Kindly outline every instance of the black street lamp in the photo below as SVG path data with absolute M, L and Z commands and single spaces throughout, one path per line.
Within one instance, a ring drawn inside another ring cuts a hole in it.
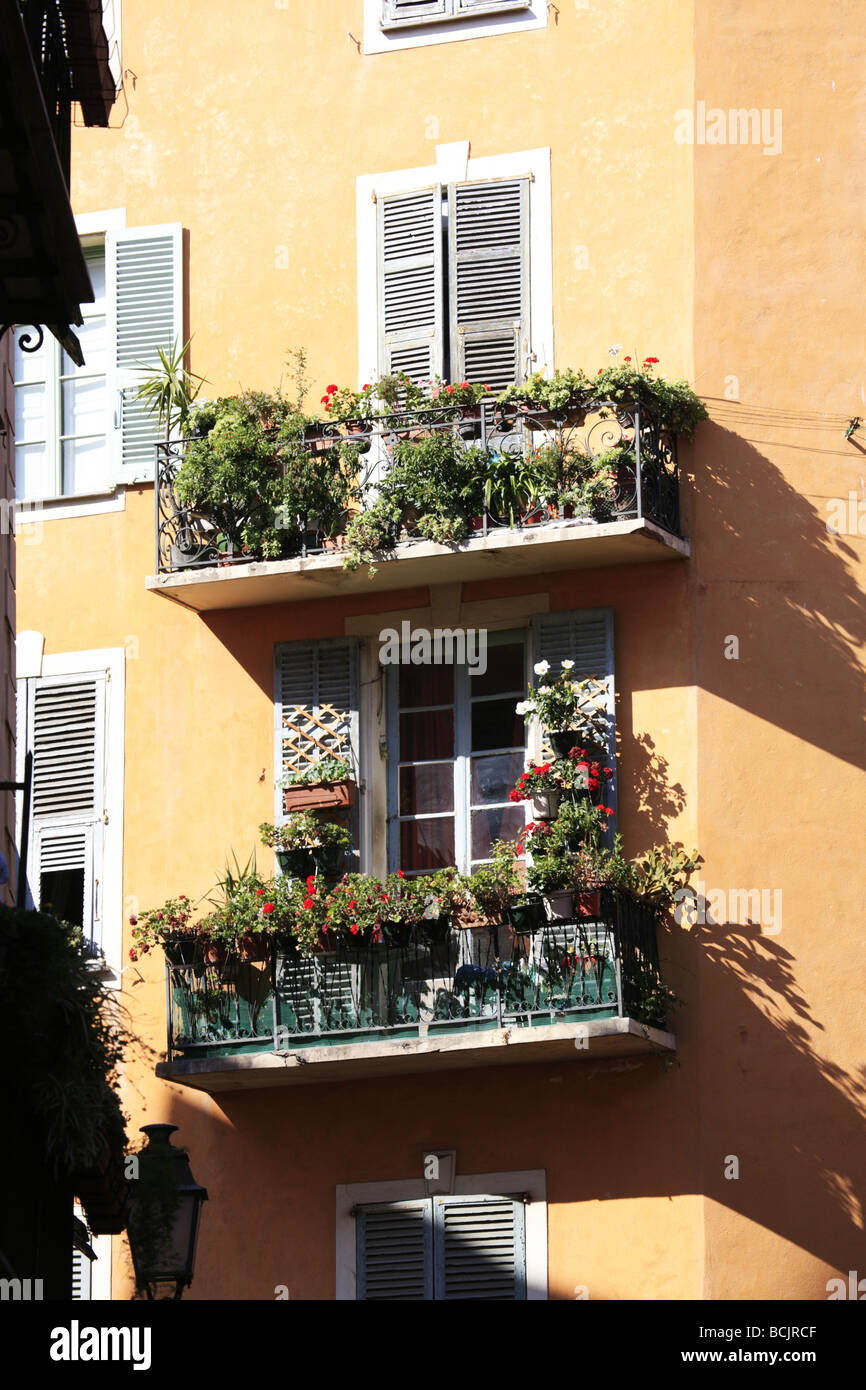
M 179 1128 L 171 1124 L 151 1124 L 140 1128 L 148 1139 L 148 1145 L 138 1153 L 138 1176 L 131 1184 L 128 1235 L 138 1289 L 144 1291 L 149 1300 L 181 1298 L 183 1289 L 192 1283 L 201 1206 L 209 1194 L 193 1179 L 187 1153 L 172 1146 L 170 1136 Z

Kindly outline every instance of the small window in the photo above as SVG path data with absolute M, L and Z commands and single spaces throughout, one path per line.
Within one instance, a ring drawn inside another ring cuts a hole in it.
M 381 27 L 385 29 L 416 27 L 446 21 L 452 21 L 529 9 L 531 0 L 383 0 L 383 12 Z
M 513 1301 L 526 1300 L 526 1249 L 523 1199 L 514 1195 L 439 1197 L 361 1207 L 356 1214 L 357 1264 L 357 1299 L 365 1301 L 427 1301 L 462 1300 Z

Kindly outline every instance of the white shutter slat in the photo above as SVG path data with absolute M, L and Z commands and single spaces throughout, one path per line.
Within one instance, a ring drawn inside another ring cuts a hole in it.
M 304 770 L 324 756 L 348 757 L 357 769 L 358 729 L 357 643 L 349 638 L 279 644 L 275 652 L 275 695 L 277 732 L 276 775 L 278 783 L 286 773 Z
M 114 324 L 112 362 L 113 393 L 114 481 L 127 482 L 153 479 L 154 468 L 154 447 L 161 434 L 159 419 L 134 398 L 136 389 L 149 367 L 159 366 L 158 349 L 169 351 L 183 339 L 182 276 L 182 228 L 175 224 L 162 227 L 134 229 L 110 235 L 107 239 L 107 281 L 113 308 Z
M 34 704 L 34 758 L 33 817 L 57 816 L 74 812 L 95 813 L 97 808 L 97 722 L 100 702 L 95 681 L 53 686 L 37 685 Z
M 606 745 L 611 768 L 616 769 L 614 641 L 613 610 L 604 608 L 592 610 L 576 610 L 538 615 L 533 620 L 533 663 L 548 660 L 554 677 L 560 673 L 562 660 L 569 659 L 575 662 L 572 672 L 574 679 L 593 681 L 587 713 L 591 716 L 595 712 L 595 724 L 600 742 Z M 616 812 L 616 776 L 610 783 L 606 800 Z M 616 814 L 611 820 L 616 824 Z
M 523 1204 L 518 1200 L 505 1197 L 468 1199 L 434 1198 L 434 1241 L 436 1248 L 436 1297 L 445 1300 L 483 1299 L 489 1301 L 521 1300 L 526 1296 Z
M 522 378 L 528 350 L 529 322 L 528 284 L 529 184 L 526 178 L 454 185 L 449 190 L 449 255 L 451 342 L 456 370 L 451 371 L 454 379 L 479 382 L 497 390 Z
M 459 16 L 525 10 L 529 8 L 532 0 L 456 0 L 456 12 Z
M 385 375 L 403 371 L 415 379 L 427 379 L 441 374 L 444 330 L 444 306 L 441 186 L 435 186 L 406 194 L 384 195 L 377 202 L 378 236 L 378 289 L 380 336 L 379 348 L 380 372 Z
M 452 0 L 383 0 L 382 11 L 382 27 L 386 28 L 427 23 L 452 16 Z
M 432 1298 L 432 1236 L 429 1201 L 395 1204 L 386 1207 L 361 1209 L 357 1218 L 357 1299 L 367 1301 L 424 1301 Z

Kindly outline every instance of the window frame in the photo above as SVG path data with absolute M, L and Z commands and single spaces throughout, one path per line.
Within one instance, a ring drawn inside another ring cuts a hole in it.
M 452 812 L 428 813 L 401 816 L 399 809 L 399 788 L 400 770 L 405 762 L 398 756 L 389 758 L 387 805 L 388 844 L 387 848 L 389 872 L 403 866 L 400 862 L 400 825 L 406 822 L 435 819 L 452 820 L 454 829 L 455 862 L 462 873 L 491 861 L 473 859 L 472 796 L 472 778 L 473 758 L 498 753 L 519 752 L 517 748 L 472 750 L 472 708 L 474 699 L 493 701 L 510 698 L 509 694 L 473 696 L 473 679 L 467 666 L 454 665 L 454 698 L 452 703 L 434 708 L 454 708 L 454 795 Z M 524 649 L 524 678 L 522 688 L 515 691 L 515 703 L 525 697 L 530 672 L 532 633 L 527 627 L 501 629 L 487 633 L 488 648 L 521 641 Z M 399 664 L 388 667 L 386 696 L 388 748 L 400 754 Z M 530 724 L 527 720 L 524 727 L 523 758 L 522 767 L 526 766 L 532 745 Z M 438 764 L 449 760 L 420 760 L 414 765 Z M 507 809 L 507 803 L 490 803 L 489 809 Z M 408 874 L 430 871 L 405 869 Z M 428 706 L 420 706 L 419 712 L 427 712 Z
M 103 758 L 102 832 L 96 862 L 101 861 L 101 881 L 98 904 L 102 925 L 99 941 L 106 966 L 105 983 L 111 987 L 120 987 L 122 975 L 123 915 L 123 815 L 125 692 L 125 648 L 113 648 L 58 654 L 44 657 L 38 675 L 29 670 L 17 676 L 18 697 L 16 753 L 17 757 L 17 780 L 23 781 L 24 757 L 29 746 L 28 731 L 37 683 L 98 677 L 104 680 L 104 717 L 102 735 Z M 28 880 L 32 883 L 39 822 L 31 818 L 28 852 Z M 16 794 L 17 843 L 20 843 L 23 803 L 23 793 L 19 790 Z M 61 822 L 70 826 L 86 819 L 70 816 Z
M 526 1301 L 546 1301 L 548 1297 L 548 1259 L 546 1170 L 536 1169 L 456 1176 L 452 1196 L 463 1197 L 524 1195 L 526 1288 Z M 341 1185 L 336 1188 L 336 1301 L 357 1301 L 357 1256 L 355 1208 L 361 1206 L 420 1201 L 427 1196 L 423 1177 L 399 1180 Z M 418 1170 L 423 1171 L 423 1152 L 418 1150 Z M 445 1145 L 431 1145 L 431 1151 Z
M 529 179 L 529 363 L 529 370 L 552 368 L 554 355 L 551 193 L 550 148 L 543 148 L 466 160 L 465 167 L 454 168 L 455 145 L 437 146 L 437 165 L 360 176 L 356 179 L 359 387 L 378 376 L 381 329 L 379 294 L 379 248 L 377 199 L 388 194 L 416 192 L 436 184 L 476 183 L 525 177 Z
M 364 0 L 363 53 L 369 55 L 452 42 L 493 37 L 498 35 L 543 30 L 549 27 L 548 0 L 530 0 L 525 7 L 518 9 L 456 13 L 430 17 L 415 23 L 382 24 L 383 0 Z

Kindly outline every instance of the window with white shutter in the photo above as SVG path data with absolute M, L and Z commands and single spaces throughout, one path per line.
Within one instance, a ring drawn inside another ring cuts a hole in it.
M 451 380 L 479 382 L 498 390 L 525 377 L 529 348 L 528 179 L 452 185 L 449 190 L 449 240 Z
M 19 698 L 25 701 L 26 746 L 34 752 L 32 810 L 28 871 L 31 895 L 35 906 L 80 927 L 96 955 L 102 950 L 102 875 L 105 804 L 106 675 L 102 672 L 71 676 L 52 676 L 19 682 Z
M 305 771 L 326 756 L 349 759 L 358 776 L 358 644 L 356 639 L 322 639 L 277 644 L 275 651 L 275 763 L 277 790 L 277 821 L 284 819 L 279 784 L 287 774 Z
M 498 390 L 527 376 L 530 354 L 530 291 L 529 178 L 523 177 L 440 186 L 378 197 L 379 369 L 382 374 L 403 370 L 416 380 L 440 375 L 451 381 L 470 380 Z
M 384 29 L 424 25 L 439 22 L 529 9 L 530 0 L 382 0 L 382 25 Z
M 458 1300 L 525 1301 L 527 1294 L 524 1202 L 521 1197 L 508 1195 L 438 1196 L 415 1201 L 373 1205 L 359 1208 L 356 1214 L 357 1299 L 367 1301 L 453 1301 Z
M 14 373 L 15 390 L 16 496 L 23 501 L 94 495 L 111 490 L 116 484 L 152 480 L 154 473 L 154 446 L 161 434 L 158 421 L 134 395 L 147 370 L 159 366 L 158 348 L 170 350 L 183 334 L 182 261 L 182 229 L 178 223 L 168 226 L 108 232 L 84 249 L 96 301 L 83 307 L 84 323 L 77 331 L 85 362 L 78 368 L 49 334 L 35 354 L 22 351 L 22 330 L 16 332 Z
M 574 610 L 537 615 L 533 620 L 533 665 L 545 660 L 550 663 L 552 677 L 560 674 L 562 660 L 573 660 L 572 676 L 577 680 L 588 680 L 590 684 L 584 708 L 588 721 L 595 727 L 598 743 L 607 748 L 610 767 L 616 769 L 614 651 L 614 633 L 613 610 L 605 608 L 585 610 Z M 616 810 L 616 781 L 614 776 L 605 799 Z M 615 813 L 611 824 L 616 825 Z
M 114 482 L 123 483 L 154 479 L 155 445 L 161 436 L 159 420 L 135 396 L 138 385 L 147 375 L 147 369 L 159 367 L 158 349 L 169 351 L 183 339 L 182 263 L 182 228 L 178 223 L 166 226 L 126 230 L 109 234 L 106 242 L 107 290 L 113 310 L 109 351 L 112 395 L 111 446 L 111 471 Z

